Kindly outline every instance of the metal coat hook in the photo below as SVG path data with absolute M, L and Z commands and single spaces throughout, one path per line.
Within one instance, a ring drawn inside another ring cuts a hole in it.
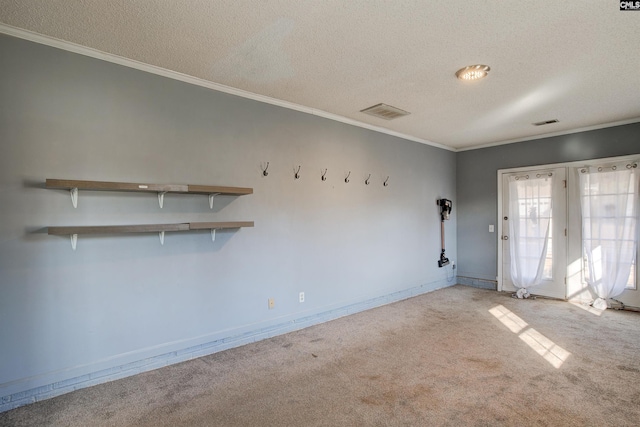
M 295 172 L 294 177 L 295 179 L 299 179 L 300 177 L 299 173 L 301 168 L 301 166 L 298 166 L 298 168 Z
M 387 177 L 383 183 L 383 187 L 384 185 L 385 187 L 389 185 L 388 184 L 389 176 L 387 176 Z
M 269 166 L 269 162 L 267 162 L 266 166 L 263 170 L 263 176 L 268 176 L 268 172 L 267 171 Z
M 328 169 L 325 169 L 323 173 L 322 171 L 321 179 L 322 181 L 326 181 L 326 176 Z
M 371 174 L 369 174 L 369 175 L 365 181 L 365 185 L 369 185 L 370 181 Z
M 345 183 L 349 183 L 349 177 L 351 173 L 351 171 L 349 171 L 349 172 L 345 179 Z

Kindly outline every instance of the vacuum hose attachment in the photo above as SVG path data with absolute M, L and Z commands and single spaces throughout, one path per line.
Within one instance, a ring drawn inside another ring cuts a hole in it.
M 444 221 L 449 219 L 452 208 L 452 202 L 447 199 L 439 199 L 436 204 L 440 207 L 441 221 L 441 253 L 440 258 L 438 261 L 438 266 L 441 268 L 449 264 L 449 260 L 445 254 L 445 240 Z

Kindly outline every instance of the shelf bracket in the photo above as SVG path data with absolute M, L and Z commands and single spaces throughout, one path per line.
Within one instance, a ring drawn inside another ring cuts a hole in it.
M 78 198 L 78 188 L 71 188 L 70 190 L 70 194 L 73 207 L 76 208 L 77 208 Z
M 159 234 L 160 244 L 163 245 L 164 245 L 164 243 L 165 231 L 161 231 L 157 234 Z
M 77 241 L 78 235 L 76 234 L 71 234 L 70 236 L 71 246 L 73 251 L 75 251 L 77 246 Z
M 165 192 L 158 192 L 158 198 L 159 206 L 161 209 L 163 208 L 164 196 L 167 193 Z
M 213 209 L 214 201 L 214 197 L 220 194 L 221 193 L 211 193 L 213 194 L 209 194 L 209 203 L 210 209 Z
M 212 228 L 211 231 L 211 236 L 212 242 L 215 242 L 216 236 L 216 229 Z

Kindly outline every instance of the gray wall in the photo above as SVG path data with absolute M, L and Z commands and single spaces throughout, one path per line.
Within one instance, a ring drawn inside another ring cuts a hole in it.
M 498 220 L 497 209 L 497 170 L 502 169 L 576 161 L 619 156 L 640 153 L 640 123 L 626 125 L 542 139 L 461 152 L 457 153 L 457 197 L 458 201 L 457 218 L 459 276 L 487 280 L 495 280 L 497 275 Z M 494 224 L 497 232 L 489 233 L 488 228 L 490 224 Z
M 18 39 L 0 36 L 0 301 L 0 396 L 2 404 L 46 397 L 71 388 L 113 378 L 110 373 L 145 369 L 141 361 L 158 359 L 155 366 L 169 363 L 184 350 L 241 337 L 248 341 L 302 325 L 369 306 L 455 283 L 447 281 L 447 270 L 436 268 L 440 249 L 437 197 L 456 199 L 455 153 L 321 118 L 233 96 Z M 218 196 L 215 209 L 210 212 L 206 196 L 166 195 L 162 211 L 154 194 L 81 191 L 77 210 L 72 207 L 68 192 L 42 188 L 46 178 L 139 182 L 225 185 L 253 187 L 256 194 L 235 198 Z M 163 247 L 156 234 L 79 237 L 77 251 L 73 253 L 68 238 L 46 235 L 46 226 L 157 223 L 253 219 L 256 227 L 220 233 L 213 244 L 207 232 L 167 233 Z M 456 211 L 447 225 L 447 255 L 456 260 Z M 269 177 L 262 177 L 260 163 L 270 161 Z M 293 167 L 302 165 L 300 180 L 293 179 Z M 328 167 L 328 181 L 320 181 L 320 170 Z M 306 292 L 306 303 L 298 303 L 299 291 Z M 275 308 L 269 311 L 266 300 L 275 298 Z M 351 171 L 351 183 L 343 182 L 347 171 Z M 195 356 L 220 347 L 207 347 Z M 371 172 L 371 186 L 363 184 Z M 389 175 L 389 187 L 381 183 Z

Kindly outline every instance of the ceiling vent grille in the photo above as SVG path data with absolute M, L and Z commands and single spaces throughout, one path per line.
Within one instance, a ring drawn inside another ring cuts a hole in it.
M 410 113 L 395 107 L 381 103 L 361 110 L 361 112 L 383 119 L 388 120 L 392 120 L 404 116 L 409 115 Z
M 551 119 L 553 120 L 549 120 L 533 123 L 534 126 L 541 126 L 556 123 L 560 122 L 556 119 Z

